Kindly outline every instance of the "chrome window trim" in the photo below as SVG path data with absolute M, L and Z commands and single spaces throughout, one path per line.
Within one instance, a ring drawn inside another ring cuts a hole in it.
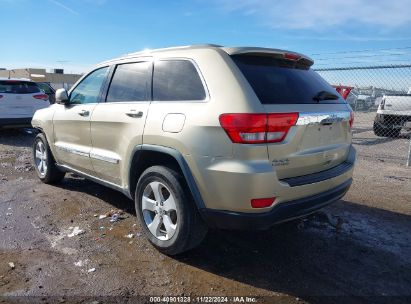
M 349 121 L 351 116 L 349 111 L 336 111 L 334 112 L 303 112 L 299 113 L 299 117 L 297 121 L 296 125 L 327 125 L 343 121 Z

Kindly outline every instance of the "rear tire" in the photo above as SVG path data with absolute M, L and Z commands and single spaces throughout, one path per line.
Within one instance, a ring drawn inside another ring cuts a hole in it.
M 155 247 L 161 252 L 168 255 L 175 255 L 189 250 L 199 245 L 204 238 L 207 232 L 207 227 L 201 218 L 196 206 L 181 174 L 170 168 L 162 166 L 154 166 L 145 170 L 140 177 L 137 184 L 135 198 L 136 213 L 145 236 L 150 242 Z
M 39 133 L 34 139 L 33 150 L 33 155 L 35 170 L 40 180 L 44 183 L 49 184 L 53 184 L 61 181 L 64 177 L 65 173 L 58 169 L 54 158 L 49 147 L 46 137 L 43 133 Z

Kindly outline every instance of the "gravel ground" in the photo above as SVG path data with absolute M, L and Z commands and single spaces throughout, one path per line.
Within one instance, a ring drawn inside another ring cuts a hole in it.
M 376 137 L 373 132 L 373 121 L 375 117 L 375 111 L 371 112 L 355 112 L 354 126 L 353 133 L 354 133 L 353 142 L 357 147 L 358 151 L 362 157 L 372 160 L 377 160 L 380 162 L 386 162 L 395 163 L 399 165 L 403 165 L 407 163 L 408 153 L 409 150 L 411 133 L 403 130 L 399 138 L 392 138 Z
M 118 192 L 69 174 L 60 185 L 52 186 L 43 184 L 35 177 L 31 157 L 31 146 L 34 135 L 24 131 L 0 130 L 0 296 L 0 303 L 72 303 L 101 303 L 144 302 L 150 299 L 135 296 L 190 296 L 193 302 L 196 296 L 258 296 L 258 302 L 299 303 L 319 303 L 340 302 L 405 303 L 411 299 L 411 169 L 405 167 L 390 148 L 396 141 L 376 141 L 368 131 L 361 132 L 363 141 L 354 140 L 359 153 L 353 185 L 348 194 L 340 201 L 307 218 L 276 226 L 267 232 L 249 233 L 211 231 L 200 247 L 179 257 L 171 258 L 158 253 L 141 235 L 131 201 Z M 99 216 L 113 209 L 123 211 L 122 220 L 111 224 L 108 217 L 100 220 Z M 69 237 L 74 227 L 79 227 L 84 233 Z M 363 144 L 367 141 L 375 141 L 371 144 Z

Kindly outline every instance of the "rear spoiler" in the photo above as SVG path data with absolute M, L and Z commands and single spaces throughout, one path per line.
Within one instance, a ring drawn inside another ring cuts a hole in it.
M 226 47 L 220 48 L 231 56 L 234 55 L 258 56 L 271 57 L 280 59 L 296 61 L 299 64 L 310 67 L 314 64 L 314 60 L 309 57 L 299 53 L 278 49 L 265 48 L 247 47 L 232 47 L 234 48 Z

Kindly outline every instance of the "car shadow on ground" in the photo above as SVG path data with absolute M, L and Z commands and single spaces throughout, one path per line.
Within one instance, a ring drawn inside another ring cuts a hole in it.
M 37 131 L 33 129 L 29 128 L 22 128 L 18 129 L 0 129 L 0 144 L 2 144 L 15 147 L 31 147 L 33 143 L 35 135 L 37 134 Z
M 411 246 L 409 245 L 411 224 L 410 216 L 370 207 L 346 201 L 341 201 L 302 220 L 296 220 L 276 226 L 265 232 L 228 232 L 212 231 L 200 247 L 180 258 L 184 262 L 209 272 L 263 289 L 295 296 L 314 303 L 319 302 L 351 302 L 356 299 L 349 296 L 361 297 L 357 301 L 386 302 L 382 296 L 411 296 Z M 391 298 L 402 302 L 402 298 Z
M 393 138 L 386 137 L 376 138 L 366 138 L 357 137 L 353 138 L 353 144 L 358 145 L 367 146 L 371 146 L 386 143 L 392 142 L 399 139 L 401 137 Z
M 345 302 L 385 302 L 389 299 L 391 303 L 403 303 L 411 298 L 411 263 L 409 258 L 411 254 L 411 217 L 406 215 L 342 200 L 306 218 L 275 226 L 270 231 L 256 232 L 220 231 L 211 230 L 203 242 L 198 248 L 173 258 L 194 267 L 239 282 L 269 291 L 291 295 L 313 303 Z M 118 192 L 80 178 L 69 177 L 59 186 L 65 189 L 79 191 L 98 197 L 114 207 L 135 215 L 133 202 Z
M 68 190 L 72 191 L 76 191 L 86 193 L 97 198 L 101 199 L 109 204 L 114 208 L 122 210 L 127 213 L 135 216 L 136 214 L 134 206 L 134 202 L 126 196 L 118 191 L 114 190 L 91 181 L 77 175 L 73 173 L 67 173 L 63 181 L 55 185 L 57 187 Z
M 369 132 L 373 130 L 372 128 L 365 128 L 355 127 L 354 125 L 353 130 L 353 135 L 356 135 L 357 134 Z
M 362 144 L 360 143 L 364 141 L 365 145 L 373 145 L 386 142 L 392 141 L 398 139 L 410 139 L 411 137 L 411 132 L 407 131 L 402 131 L 402 133 L 397 137 L 378 137 L 373 133 L 372 134 L 373 137 L 362 137 L 364 138 L 359 137 L 359 134 L 373 132 L 373 129 L 371 128 L 364 128 L 354 127 L 353 130 L 353 141 L 356 141 L 356 144 Z M 387 135 L 389 135 L 389 131 L 387 131 Z

